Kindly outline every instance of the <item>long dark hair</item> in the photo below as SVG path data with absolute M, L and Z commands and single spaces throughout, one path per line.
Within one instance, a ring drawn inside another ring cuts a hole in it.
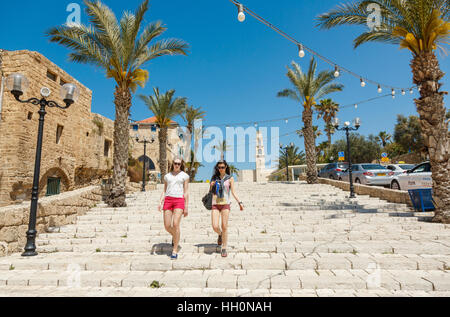
M 170 168 L 170 172 L 173 172 L 174 168 L 174 161 L 176 160 L 180 160 L 181 162 L 180 170 L 184 172 L 185 172 L 185 163 L 183 159 L 178 157 L 176 157 L 176 159 L 175 157 L 171 163 Z
M 224 160 L 217 162 L 217 163 L 214 168 L 213 173 L 213 179 L 220 179 L 220 174 L 219 167 L 218 169 L 219 164 L 225 164 L 226 168 L 225 170 L 225 174 L 231 175 L 230 172 L 230 168 L 228 164 L 225 160 Z

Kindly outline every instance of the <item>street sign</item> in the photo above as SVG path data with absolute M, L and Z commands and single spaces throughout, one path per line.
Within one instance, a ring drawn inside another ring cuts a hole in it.
M 387 158 L 388 156 L 388 154 L 387 153 L 383 153 L 381 154 L 382 158 Z
M 384 162 L 389 162 L 389 158 L 387 157 L 382 157 L 381 161 Z
M 340 161 L 344 161 L 345 159 L 345 153 L 343 152 L 338 152 L 338 160 Z

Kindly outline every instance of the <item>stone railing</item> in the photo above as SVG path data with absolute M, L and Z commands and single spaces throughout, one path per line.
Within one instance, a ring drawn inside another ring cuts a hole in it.
M 92 186 L 54 196 L 40 198 L 38 203 L 37 224 L 36 228 L 39 234 L 47 231 L 49 227 L 55 227 L 75 223 L 77 216 L 82 215 L 97 204 L 101 202 L 101 191 L 99 186 Z M 13 205 L 0 208 L 0 256 L 16 252 L 22 251 L 26 241 L 26 231 L 28 230 L 30 203 L 29 201 L 18 205 Z
M 382 187 L 357 184 L 354 184 L 354 190 L 356 194 L 363 195 L 367 195 L 385 200 L 389 202 L 406 204 L 411 207 L 412 205 L 408 192 L 406 191 L 393 190 Z M 339 188 L 346 191 L 349 191 L 349 183 L 347 182 L 340 181 L 323 178 L 319 178 L 319 183 L 324 184 L 328 184 Z

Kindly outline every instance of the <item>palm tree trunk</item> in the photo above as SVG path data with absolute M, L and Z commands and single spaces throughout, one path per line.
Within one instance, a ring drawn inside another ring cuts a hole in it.
M 313 184 L 317 183 L 318 179 L 317 174 L 317 170 L 316 161 L 317 163 L 314 132 L 312 124 L 312 116 L 313 114 L 312 107 L 305 105 L 305 110 L 303 111 L 302 118 L 304 125 L 303 131 L 306 156 L 307 170 L 307 180 L 308 184 Z
M 439 63 L 434 52 L 422 52 L 412 60 L 411 66 L 413 74 L 413 82 L 420 87 L 420 98 L 415 100 L 417 110 L 420 116 L 420 121 L 424 145 L 428 148 L 428 152 L 431 165 L 433 188 L 433 195 L 436 205 L 435 217 L 432 220 L 436 222 L 450 223 L 450 140 L 448 136 L 448 123 L 445 118 L 446 114 L 446 110 L 444 104 L 444 96 L 447 92 L 438 91 L 442 85 L 438 81 L 445 75 L 440 69 Z
M 332 146 L 331 141 L 332 143 L 332 137 L 331 132 L 329 126 L 327 129 L 328 145 L 328 149 L 327 158 L 329 158 L 331 152 Z
M 114 125 L 114 142 L 113 163 L 114 167 L 113 178 L 113 187 L 108 198 L 107 202 L 110 207 L 126 207 L 125 196 L 126 198 L 126 182 L 128 162 L 129 132 L 129 112 L 131 105 L 131 94 L 129 90 L 120 87 L 116 87 L 114 104 L 115 102 L 116 115 Z
M 159 137 L 160 157 L 160 163 L 159 161 L 160 166 L 161 180 L 163 180 L 165 175 L 167 174 L 167 142 L 168 128 L 166 127 L 162 127 L 159 131 Z

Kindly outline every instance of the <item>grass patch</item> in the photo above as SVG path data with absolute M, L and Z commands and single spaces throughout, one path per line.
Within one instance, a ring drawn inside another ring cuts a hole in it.
M 267 234 L 267 230 L 265 228 L 262 232 L 261 230 L 261 234 Z
M 97 253 L 101 252 L 101 250 L 102 249 L 98 248 L 96 250 Z
M 353 249 L 351 253 L 354 255 L 355 255 L 359 252 L 357 250 Z
M 158 280 L 157 282 L 156 280 L 152 282 L 149 286 L 151 288 L 160 288 L 165 284 L 161 284 Z
M 9 268 L 10 271 L 15 270 L 15 267 L 11 264 Z
M 121 238 L 127 238 L 128 237 L 126 233 L 125 235 L 121 236 Z

